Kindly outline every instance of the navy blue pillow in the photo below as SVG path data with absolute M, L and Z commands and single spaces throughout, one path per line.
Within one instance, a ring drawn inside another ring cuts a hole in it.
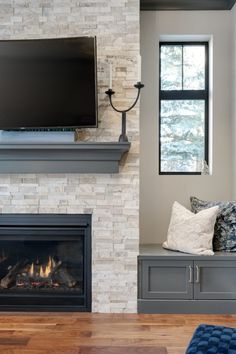
M 230 201 L 226 202 L 220 201 L 204 201 L 199 199 L 195 197 L 190 197 L 191 206 L 192 212 L 196 213 L 204 209 L 209 208 L 215 206 L 219 206 L 219 211 L 216 222 L 215 226 L 213 242 L 213 251 L 221 251 L 236 252 L 236 201 Z
M 229 328 L 221 326 L 217 326 L 201 324 L 196 330 L 187 349 L 186 354 L 236 354 L 236 328 Z

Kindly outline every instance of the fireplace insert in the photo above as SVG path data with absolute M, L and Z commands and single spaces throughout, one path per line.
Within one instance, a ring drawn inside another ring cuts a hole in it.
M 83 214 L 64 215 L 59 214 L 1 214 L 0 219 L 0 310 L 45 311 L 91 311 L 91 215 Z

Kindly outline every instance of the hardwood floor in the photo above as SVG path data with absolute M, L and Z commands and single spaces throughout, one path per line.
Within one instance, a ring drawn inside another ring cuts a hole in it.
M 236 327 L 236 316 L 222 315 L 146 315 L 98 314 L 71 313 L 61 314 L 48 313 L 32 314 L 13 314 L 0 313 L 0 353 L 9 354 L 127 354 L 184 354 L 188 343 L 196 326 L 202 323 L 215 324 Z

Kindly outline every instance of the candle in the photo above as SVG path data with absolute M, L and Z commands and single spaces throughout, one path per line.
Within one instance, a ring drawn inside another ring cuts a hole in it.
M 112 65 L 110 62 L 109 71 L 109 88 L 112 89 Z
M 138 58 L 138 82 L 141 82 L 141 55 L 139 55 Z

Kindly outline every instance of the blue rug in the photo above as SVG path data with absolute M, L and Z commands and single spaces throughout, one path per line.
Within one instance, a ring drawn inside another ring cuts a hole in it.
M 201 324 L 196 330 L 187 349 L 186 354 L 236 354 L 236 328 L 229 328 L 221 326 L 217 326 Z

